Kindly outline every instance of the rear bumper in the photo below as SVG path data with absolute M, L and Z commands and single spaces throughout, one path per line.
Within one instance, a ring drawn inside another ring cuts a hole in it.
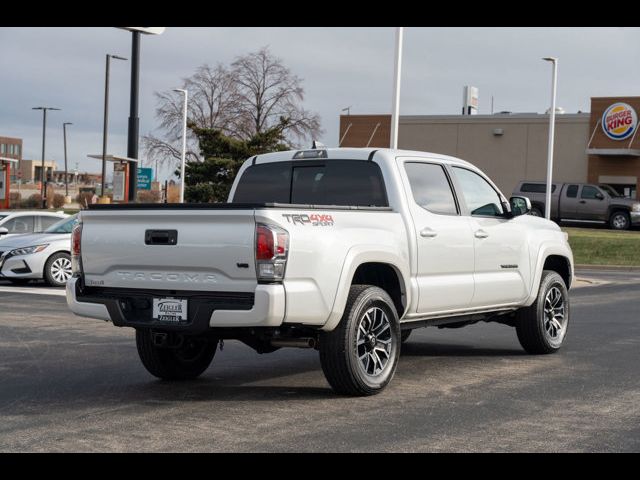
M 159 290 L 111 289 L 91 288 L 79 289 L 79 279 L 74 277 L 67 284 L 67 303 L 75 315 L 111 321 L 117 326 L 128 326 L 136 328 L 149 328 L 193 334 L 202 333 L 212 328 L 243 327 L 274 327 L 282 324 L 285 314 L 285 293 L 283 285 L 258 285 L 253 293 L 224 292 L 167 292 Z M 178 325 L 155 321 L 151 317 L 151 298 L 171 296 L 188 299 L 188 322 Z

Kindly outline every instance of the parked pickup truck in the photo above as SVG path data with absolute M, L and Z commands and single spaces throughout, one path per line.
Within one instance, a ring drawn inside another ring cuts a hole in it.
M 72 234 L 73 276 L 67 284 L 67 301 L 73 313 L 135 328 L 138 353 L 148 372 L 162 379 L 190 379 L 206 371 L 223 339 L 238 339 L 263 354 L 284 347 L 307 347 L 319 350 L 322 368 L 330 385 L 340 394 L 369 395 L 381 391 L 391 380 L 398 362 L 401 346 L 414 328 L 429 326 L 456 328 L 481 321 L 492 321 L 515 327 L 520 343 L 529 354 L 555 353 L 565 340 L 570 312 L 568 292 L 573 276 L 573 258 L 566 236 L 555 223 L 528 215 L 529 201 L 515 196 L 508 202 L 489 178 L 470 163 L 448 156 L 412 151 L 343 148 L 278 152 L 251 157 L 241 166 L 226 204 L 164 204 L 91 205 Z
M 620 195 L 613 187 L 605 184 L 600 185 L 576 183 L 552 183 L 551 194 L 551 205 L 550 218 L 555 221 L 580 222 L 608 224 L 612 229 L 625 230 L 633 226 L 640 226 L 640 202 Z M 524 196 L 530 199 L 532 206 L 531 214 L 535 216 L 544 216 L 546 200 L 546 182 L 522 181 L 514 190 L 513 195 Z

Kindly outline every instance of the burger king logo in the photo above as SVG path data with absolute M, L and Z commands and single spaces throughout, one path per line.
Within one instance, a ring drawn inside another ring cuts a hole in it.
M 610 138 L 614 140 L 624 140 L 633 134 L 636 128 L 638 119 L 635 110 L 629 105 L 625 103 L 619 102 L 608 107 L 603 114 L 601 123 L 604 133 Z

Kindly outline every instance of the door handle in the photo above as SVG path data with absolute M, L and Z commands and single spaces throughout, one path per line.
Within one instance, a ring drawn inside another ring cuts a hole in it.
M 427 238 L 432 238 L 437 236 L 437 232 L 428 227 L 420 231 L 420 236 Z
M 584 200 L 580 200 L 579 203 L 584 204 L 587 202 Z
M 481 229 L 479 230 L 477 230 L 474 235 L 477 238 L 486 238 L 490 235 L 487 232 Z

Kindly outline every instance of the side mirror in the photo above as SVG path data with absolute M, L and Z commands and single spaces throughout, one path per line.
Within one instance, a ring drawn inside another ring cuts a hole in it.
M 605 198 L 603 194 L 599 192 L 598 191 L 595 195 L 595 197 L 599 200 L 603 200 Z
M 510 204 L 512 215 L 513 217 L 528 214 L 532 208 L 531 203 L 529 198 L 525 197 L 514 196 L 510 198 Z
M 8 229 L 5 227 L 0 227 L 0 236 L 4 235 L 9 233 Z

